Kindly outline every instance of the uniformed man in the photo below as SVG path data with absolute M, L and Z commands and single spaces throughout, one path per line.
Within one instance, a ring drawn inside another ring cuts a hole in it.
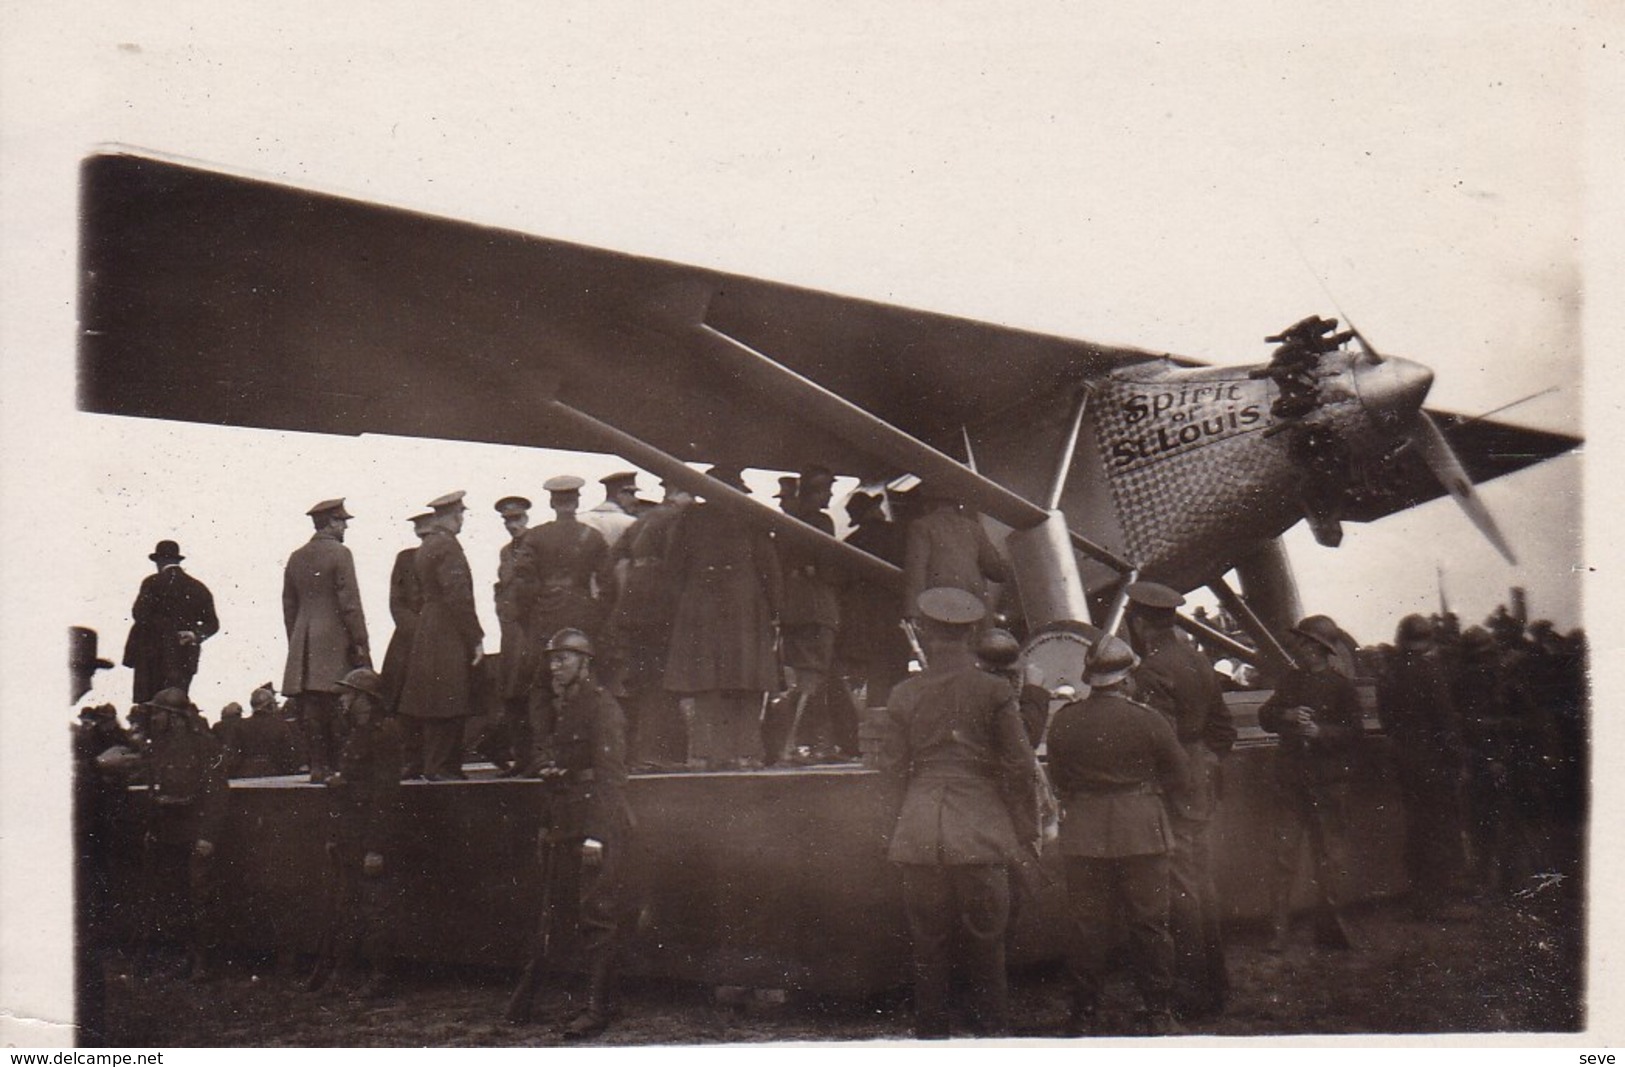
M 586 633 L 568 629 L 554 635 L 546 647 L 546 675 L 538 673 L 533 698 L 537 743 L 531 770 L 548 784 L 548 807 L 539 844 L 543 897 L 531 962 L 509 1002 L 508 1019 L 527 1022 L 540 971 L 562 959 L 576 958 L 587 974 L 585 1006 L 563 1029 L 565 1040 L 579 1040 L 599 1034 L 612 1021 L 613 972 L 637 911 L 631 883 L 633 815 L 624 795 L 626 778 L 624 719 L 618 703 L 592 676 L 593 646 Z
M 830 564 L 804 547 L 786 540 L 778 544 L 784 584 L 784 605 L 781 620 L 781 658 L 789 685 L 783 704 L 789 714 L 782 738 L 773 738 L 779 747 L 773 754 L 782 762 L 791 759 L 798 744 L 816 738 L 815 755 L 855 757 L 858 749 L 857 714 L 847 699 L 833 699 L 830 682 L 840 618 L 839 579 Z M 833 538 L 834 524 L 827 512 L 835 477 L 826 467 L 812 466 L 800 473 L 795 504 L 788 514 Z
M 539 670 L 545 658 L 545 646 L 551 635 L 561 629 L 574 628 L 598 637 L 603 612 L 594 589 L 609 587 L 608 544 L 603 535 L 577 518 L 582 478 L 561 474 L 544 483 L 555 519 L 523 533 L 516 550 L 514 577 L 522 595 L 530 597 L 525 626 L 531 651 L 529 665 L 533 673 Z
M 237 769 L 241 761 L 241 731 L 244 724 L 243 709 L 240 703 L 233 701 L 222 707 L 218 721 L 210 728 L 210 732 L 221 747 L 224 772 L 228 778 L 238 777 Z
M 921 1039 L 950 1037 L 950 991 L 956 971 L 968 998 L 974 1032 L 980 1037 L 1001 1034 L 1009 1021 L 1004 939 L 1012 900 L 1009 867 L 1039 842 L 1038 765 L 1020 720 L 1011 686 L 978 668 L 969 644 L 986 611 L 976 596 L 956 588 L 934 588 L 922 593 L 912 612 L 920 616 L 927 666 L 922 673 L 895 686 L 888 699 L 888 724 L 879 761 L 881 772 L 900 793 L 901 802 L 887 857 L 901 868 L 904 903 L 914 948 L 915 1035 Z
M 189 953 L 183 972 L 196 981 L 208 980 L 218 939 L 216 863 L 227 820 L 227 786 L 221 751 L 200 714 L 179 687 L 164 689 L 140 707 L 148 789 L 143 817 L 146 828 L 144 867 L 148 922 L 141 956 L 152 938 L 168 933 L 168 914 L 178 915 Z
M 1207 658 L 1176 629 L 1176 609 L 1186 601 L 1179 592 L 1157 583 L 1141 581 L 1129 585 L 1127 627 L 1131 645 L 1142 659 L 1132 678 L 1144 703 L 1163 713 L 1173 726 L 1190 768 L 1185 780 L 1165 795 L 1175 843 L 1170 857 L 1170 927 L 1175 949 L 1175 1012 L 1186 1020 L 1214 1015 L 1224 1010 L 1229 986 L 1210 839 L 1222 787 L 1222 757 L 1231 751 L 1237 735 L 1218 678 Z
M 352 554 L 342 543 L 350 516 L 342 498 L 319 502 L 306 512 L 316 530 L 311 539 L 289 557 L 285 570 L 282 604 L 289 648 L 281 690 L 297 703 L 304 726 L 312 782 L 322 782 L 331 769 L 338 745 L 334 724 L 338 700 L 338 682 L 350 669 L 371 664 L 369 642 Z
M 498 575 L 494 588 L 495 606 L 500 628 L 501 650 L 497 682 L 503 709 L 502 731 L 505 735 L 509 765 L 503 772 L 504 776 L 518 774 L 524 756 L 530 749 L 528 690 L 533 670 L 530 665 L 531 652 L 525 626 L 530 600 L 517 577 L 519 544 L 528 526 L 528 513 L 532 505 L 526 497 L 510 495 L 498 500 L 495 505 L 511 540 L 500 549 Z
M 328 920 L 316 969 L 307 987 L 324 994 L 347 989 L 365 961 L 369 974 L 354 994 L 361 999 L 388 995 L 394 953 L 390 940 L 392 914 L 398 893 L 395 851 L 400 819 L 400 772 L 403 756 L 398 723 L 387 712 L 382 679 L 368 668 L 352 670 L 341 682 L 341 706 L 346 728 L 336 772 L 327 779 L 328 821 L 327 833 Z
M 176 688 L 186 693 L 198 669 L 201 645 L 220 630 L 211 593 L 204 584 L 184 571 L 179 564 L 185 559 L 174 540 L 160 540 L 149 557 L 158 571 L 143 581 L 132 609 L 133 622 L 122 657 L 123 665 L 134 670 L 133 702 L 141 704 L 163 689 Z
M 837 664 L 849 688 L 863 692 L 863 702 L 869 709 L 881 706 L 895 684 L 907 676 L 910 651 L 900 621 L 894 590 L 850 575 L 841 592 L 840 627 L 837 637 Z M 886 520 L 882 496 L 855 491 L 845 507 L 852 528 L 845 543 L 901 568 L 904 562 L 904 531 L 902 525 Z
M 288 775 L 297 772 L 299 760 L 294 736 L 281 716 L 270 682 L 252 691 L 250 702 L 250 715 L 243 721 L 240 733 L 240 761 L 236 770 L 237 776 L 246 778 Z
M 1154 1035 L 1172 1032 L 1173 943 L 1169 933 L 1169 857 L 1175 841 L 1163 794 L 1183 787 L 1187 760 L 1168 719 L 1128 696 L 1130 676 L 1139 659 L 1124 640 L 1106 635 L 1093 651 L 1085 675 L 1091 695 L 1058 709 L 1050 725 L 1047 740 L 1049 772 L 1062 806 L 1060 837 L 1075 939 L 1069 954 L 1074 987 L 1072 1031 L 1080 1036 L 1096 1032 L 1098 1006 L 1111 950 L 1121 934 L 1126 934 L 1133 977 L 1144 1004 L 1143 1032 Z
M 785 514 L 792 515 L 796 514 L 799 492 L 799 480 L 797 476 L 787 475 L 778 478 L 778 491 L 773 498 L 779 502 L 779 509 Z
M 601 478 L 600 483 L 604 489 L 605 499 L 592 509 L 577 516 L 581 523 L 598 531 L 609 548 L 613 548 L 636 519 L 637 498 L 636 471 L 619 471 Z M 610 590 L 600 590 L 600 595 L 610 599 Z
M 464 519 L 463 491 L 454 491 L 429 502 L 434 514 L 413 561 L 413 570 L 424 601 L 406 668 L 396 713 L 417 722 L 422 737 L 421 754 L 406 753 L 409 770 L 419 766 L 429 781 L 463 778 L 460 751 L 464 720 L 476 714 L 473 671 L 483 661 L 483 633 L 474 604 L 471 572 L 458 538 Z
M 1417 919 L 1436 918 L 1446 902 L 1461 866 L 1460 784 L 1465 767 L 1460 721 L 1455 707 L 1449 678 L 1435 651 L 1433 624 L 1422 614 L 1405 615 L 1396 629 L 1395 653 L 1378 687 L 1378 714 L 1396 759 L 1406 827 L 1404 858 L 1410 886 L 1410 906 Z
M 398 552 L 392 568 L 389 589 L 390 611 L 394 626 L 380 672 L 388 705 L 392 711 L 397 708 L 423 604 L 423 594 L 416 575 L 415 564 L 418 545 Z M 401 715 L 398 721 L 402 732 L 406 763 L 402 776 L 419 779 L 422 775 L 422 756 L 423 744 L 420 719 Z M 421 541 L 434 527 L 434 511 L 427 511 L 411 517 L 414 534 Z
M 1272 885 L 1273 951 L 1284 951 L 1289 936 L 1291 895 L 1303 842 L 1307 838 L 1320 899 L 1317 910 L 1316 941 L 1325 948 L 1346 949 L 1355 946 L 1340 906 L 1347 877 L 1347 794 L 1354 753 L 1364 731 L 1358 696 L 1351 680 L 1333 667 L 1351 641 L 1331 617 L 1316 615 L 1301 620 L 1289 635 L 1289 651 L 1298 666 L 1287 674 L 1259 711 L 1259 726 L 1281 737 L 1275 760 L 1278 830 L 1276 867 Z
M 675 484 L 663 482 L 664 496 L 661 503 L 640 517 L 616 545 L 612 555 L 626 570 L 626 578 L 611 614 L 610 629 L 625 658 L 624 685 L 627 695 L 629 760 L 635 765 L 643 763 L 666 767 L 683 763 L 687 755 L 687 732 L 675 700 L 662 684 L 678 594 L 669 558 L 676 526 L 687 508 L 694 503 L 693 495 Z
M 970 592 L 991 609 L 989 582 L 1008 582 L 1012 572 L 977 519 L 963 513 L 957 501 L 941 491 L 922 486 L 923 501 L 927 511 L 908 524 L 905 551 L 903 616 L 912 617 L 922 590 L 934 587 L 954 587 Z

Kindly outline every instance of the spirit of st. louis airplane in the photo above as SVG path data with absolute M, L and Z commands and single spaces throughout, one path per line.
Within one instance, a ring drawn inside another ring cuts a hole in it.
M 1301 613 L 1280 535 L 1304 519 L 1323 543 L 1336 543 L 1343 523 L 1374 520 L 1448 493 L 1504 555 L 1512 552 L 1473 487 L 1576 447 L 1576 438 L 1424 410 L 1432 373 L 1318 317 L 1283 329 L 1269 363 L 1223 367 L 929 313 L 428 216 L 112 148 L 84 162 L 79 406 L 87 412 L 328 434 L 385 434 L 612 453 L 837 560 L 850 574 L 900 585 L 898 569 L 699 473 L 696 462 L 793 471 L 817 463 L 871 485 L 916 477 L 978 512 L 1001 536 L 1014 573 L 1028 658 L 1052 691 L 1077 688 L 1090 644 L 1121 621 L 1124 587 L 1142 577 L 1186 591 L 1209 586 L 1250 632 L 1250 645 L 1185 622 L 1206 639 L 1271 669 L 1286 657 L 1275 637 Z M 884 871 L 884 793 L 859 768 L 634 777 L 631 793 L 657 895 L 639 967 L 714 982 L 841 989 L 875 988 L 898 979 L 907 952 L 895 887 Z M 424 957 L 515 962 L 528 925 L 522 894 L 537 815 L 523 781 L 409 788 L 408 899 Z M 309 882 L 320 862 L 320 787 L 284 782 L 231 791 L 276 827 L 240 856 L 247 898 L 280 921 L 311 913 Z M 1219 876 L 1233 915 L 1260 908 L 1257 873 L 1272 850 L 1266 773 L 1242 773 L 1229 793 Z M 1366 864 L 1370 891 L 1392 888 L 1397 862 Z M 238 935 L 250 944 L 272 927 L 247 923 Z M 1030 941 L 1051 952 L 1056 940 L 1041 930 Z M 1044 906 L 1028 910 L 1028 927 L 1047 921 Z
M 817 463 L 872 484 L 911 474 L 958 498 L 1003 532 L 1033 658 L 1056 651 L 1046 633 L 1081 633 L 1045 670 L 1059 683 L 1098 626 L 1114 622 L 1129 580 L 1151 578 L 1184 591 L 1210 585 L 1249 628 L 1267 660 L 1280 654 L 1272 635 L 1296 620 L 1299 599 L 1278 536 L 1304 518 L 1322 543 L 1336 544 L 1344 521 L 1370 521 L 1448 493 L 1506 557 L 1513 553 L 1472 486 L 1566 451 L 1579 442 L 1566 436 L 1423 410 L 1433 374 L 1421 364 L 1380 354 L 1359 333 L 1313 317 L 1282 332 L 1270 364 L 1229 368 L 943 316 L 390 209 L 115 150 L 85 162 L 81 406 L 88 411 L 284 430 L 411 435 L 614 453 L 838 558 L 855 572 L 895 583 L 897 570 L 695 472 L 694 461 L 793 471 Z M 1244 598 L 1225 583 L 1234 570 Z

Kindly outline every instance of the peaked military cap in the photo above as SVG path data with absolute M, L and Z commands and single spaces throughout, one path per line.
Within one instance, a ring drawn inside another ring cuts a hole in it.
M 598 481 L 611 493 L 615 492 L 622 488 L 632 488 L 635 492 L 636 486 L 637 473 L 633 471 L 620 471 L 602 477 Z
M 1170 610 L 1178 608 L 1186 602 L 1185 597 L 1173 589 L 1162 584 L 1148 581 L 1137 581 L 1128 586 L 1126 592 L 1130 602 L 1148 608 Z
M 185 558 L 180 552 L 176 541 L 167 539 L 158 541 L 153 553 L 150 553 L 148 558 L 154 562 L 167 561 L 179 562 Z
M 504 516 L 526 512 L 532 508 L 532 502 L 528 499 L 514 494 L 500 499 L 494 505 L 495 510 Z
M 558 475 L 547 480 L 542 487 L 551 494 L 577 493 L 585 483 L 582 478 L 572 475 Z
M 827 486 L 833 485 L 836 476 L 827 468 L 821 465 L 813 465 L 804 469 L 800 475 L 800 481 L 803 485 L 814 484 L 819 484 Z
M 789 499 L 798 496 L 800 480 L 795 476 L 781 476 L 778 480 L 779 490 L 774 499 Z
M 324 515 L 330 513 L 337 513 L 333 516 L 340 519 L 348 520 L 354 517 L 345 510 L 344 503 L 344 498 L 335 498 L 317 503 L 308 510 L 306 514 L 313 517 Z
M 407 521 L 413 523 L 414 527 L 418 527 L 427 522 L 435 517 L 435 513 L 431 511 L 418 514 L 410 517 Z
M 438 510 L 448 509 L 453 507 L 464 508 L 463 500 L 466 494 L 464 490 L 457 490 L 445 494 L 429 502 L 426 506 Z
M 937 622 L 955 625 L 966 625 L 978 622 L 985 617 L 986 609 L 982 601 L 967 591 L 951 587 L 935 587 L 918 594 L 918 606 L 922 616 Z

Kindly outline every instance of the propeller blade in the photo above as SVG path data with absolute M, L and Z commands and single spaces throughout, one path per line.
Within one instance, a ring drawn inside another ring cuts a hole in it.
M 1489 511 L 1475 491 L 1471 481 L 1438 425 L 1425 410 L 1418 410 L 1411 437 L 1425 462 L 1434 475 L 1478 529 L 1509 563 L 1516 564 L 1516 558 Z

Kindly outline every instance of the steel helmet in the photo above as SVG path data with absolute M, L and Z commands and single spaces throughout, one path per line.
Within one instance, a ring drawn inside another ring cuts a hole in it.
M 1313 615 L 1303 619 L 1291 631 L 1310 640 L 1324 648 L 1334 656 L 1341 654 L 1347 638 L 1345 634 L 1335 621 L 1326 615 Z
M 1108 686 L 1121 682 L 1141 662 L 1128 643 L 1115 636 L 1104 635 L 1094 647 L 1087 663 L 1084 682 L 1092 688 Z
M 1434 626 L 1430 619 L 1420 614 L 1409 614 L 1401 620 L 1396 631 L 1395 644 L 1401 651 L 1421 651 L 1431 647 L 1434 637 Z
M 587 634 L 576 628 L 566 628 L 553 633 L 544 652 L 549 653 L 568 651 L 589 657 L 594 655 L 592 644 Z
M 357 668 L 349 672 L 337 684 L 342 687 L 360 692 L 381 701 L 385 699 L 382 679 L 377 673 L 367 668 Z
M 977 640 L 975 650 L 976 657 L 989 667 L 1001 670 L 1011 668 L 1020 657 L 1021 648 L 1019 643 L 1012 634 L 1002 629 L 994 628 L 986 631 Z

